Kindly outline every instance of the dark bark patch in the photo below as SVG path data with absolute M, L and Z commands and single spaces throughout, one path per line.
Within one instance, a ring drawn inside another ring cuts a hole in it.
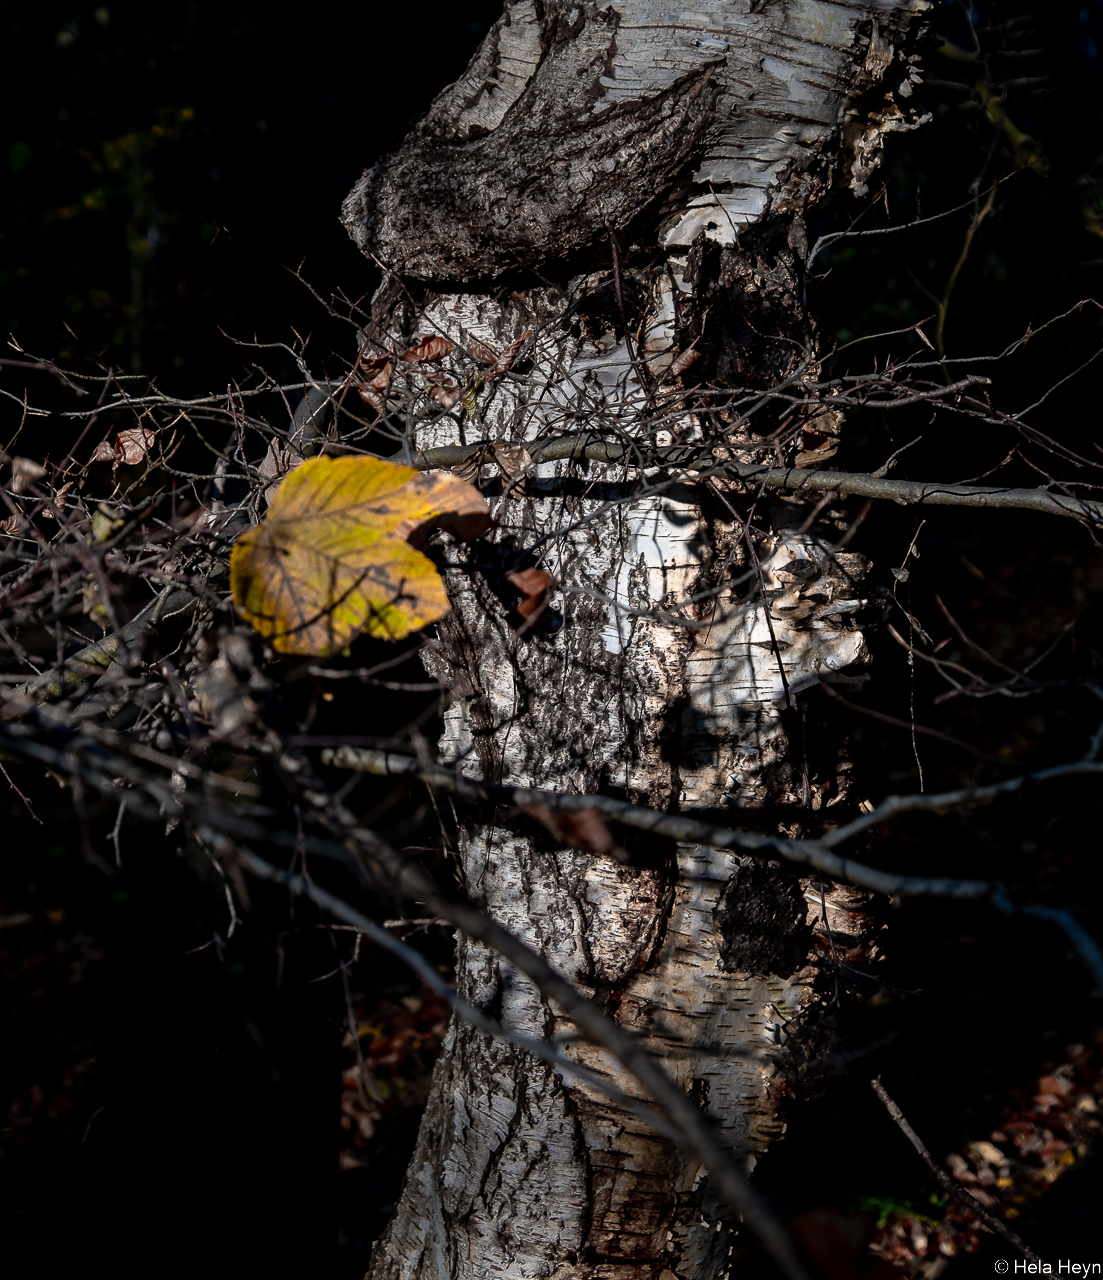
M 557 62 L 555 71 L 538 72 L 525 93 L 526 111 L 510 114 L 493 133 L 458 143 L 413 134 L 399 151 L 365 173 L 344 204 L 342 221 L 360 248 L 374 253 L 394 272 L 424 280 L 457 281 L 487 280 L 568 255 L 627 227 L 690 162 L 713 119 L 719 87 L 713 82 L 714 64 L 697 67 L 658 95 L 579 116 L 580 79 L 593 82 L 595 100 L 600 100 L 603 65 L 565 68 Z M 579 52 L 568 46 L 562 57 L 568 62 Z
M 749 861 L 739 867 L 728 883 L 714 912 L 714 921 L 718 932 L 721 969 L 754 975 L 783 974 L 791 972 L 799 966 L 808 946 L 805 904 L 799 881 L 781 869 L 764 862 Z

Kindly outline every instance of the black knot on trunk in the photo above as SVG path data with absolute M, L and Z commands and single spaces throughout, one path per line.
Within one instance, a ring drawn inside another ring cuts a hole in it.
M 788 974 L 800 966 L 808 947 L 807 911 L 799 880 L 784 870 L 759 861 L 748 861 L 738 868 L 726 886 L 714 912 L 722 969 L 755 975 Z

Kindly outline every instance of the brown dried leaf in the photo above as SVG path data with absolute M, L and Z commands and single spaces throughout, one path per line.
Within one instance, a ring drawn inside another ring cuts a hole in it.
M 115 441 L 114 466 L 126 465 L 131 466 L 138 465 L 144 461 L 155 440 L 155 434 L 152 430 L 144 428 L 133 428 L 118 432 Z
M 362 358 L 359 365 L 360 383 L 377 392 L 385 392 L 389 386 L 393 372 L 394 359 L 388 352 L 380 355 Z
M 495 360 L 493 366 L 485 377 L 489 381 L 501 376 L 513 366 L 522 347 L 534 334 L 534 330 L 526 330 L 526 331 L 506 348 Z
M 438 373 L 426 378 L 427 393 L 430 400 L 448 410 L 459 400 L 461 393 L 458 384 L 442 373 Z
M 677 356 L 670 366 L 670 372 L 672 376 L 678 377 L 696 361 L 700 355 L 699 351 L 695 347 L 691 346 Z
M 22 495 L 37 481 L 46 475 L 46 468 L 40 464 L 28 458 L 17 456 L 11 459 L 11 488 L 14 493 Z
M 498 465 L 503 477 L 508 481 L 512 481 L 532 465 L 532 457 L 523 446 L 498 443 L 492 447 L 493 458 Z M 519 487 L 514 485 L 514 492 L 518 492 Z
M 558 840 L 570 847 L 598 856 L 612 856 L 623 862 L 626 856 L 598 811 L 593 808 L 577 810 L 555 810 L 541 803 L 525 807 L 527 815 L 539 822 Z
M 392 378 L 394 366 L 394 357 L 387 353 L 380 355 L 361 358 L 359 365 L 358 392 L 362 400 L 381 413 L 383 409 L 383 396 L 389 387 Z
M 499 358 L 498 354 L 488 345 L 476 339 L 468 348 L 468 354 L 477 362 L 488 365 L 495 365 Z
M 403 359 L 411 363 L 433 362 L 438 361 L 448 355 L 454 348 L 454 344 L 439 335 L 415 335 L 413 340 L 415 345 L 409 350 L 401 354 Z
M 64 514 L 68 494 L 72 487 L 72 482 L 67 482 L 61 489 L 57 490 L 51 502 L 44 508 L 42 515 L 49 519 L 58 519 Z
M 821 407 L 810 414 L 802 425 L 802 432 L 812 432 L 823 436 L 836 437 L 840 435 L 845 416 L 839 411 L 834 409 Z
M 798 469 L 818 469 L 837 452 L 843 418 L 840 413 L 831 409 L 819 408 L 801 425 L 801 449 L 794 462 Z
M 522 593 L 524 598 L 516 607 L 516 612 L 523 618 L 530 618 L 545 607 L 547 590 L 552 580 L 551 575 L 546 571 L 537 567 L 507 574 L 507 580 Z
M 91 455 L 90 460 L 91 463 L 102 462 L 115 462 L 115 448 L 109 441 L 103 440 L 97 444 Z
M 805 427 L 802 431 L 801 443 L 804 451 L 822 451 L 837 447 L 837 437 L 817 430 L 813 428 Z
M 11 515 L 0 522 L 0 533 L 9 536 L 17 536 L 19 528 L 19 518 L 15 515 Z
M 462 461 L 450 469 L 453 475 L 470 483 L 474 483 L 487 459 L 487 446 L 481 445 L 476 448 Z

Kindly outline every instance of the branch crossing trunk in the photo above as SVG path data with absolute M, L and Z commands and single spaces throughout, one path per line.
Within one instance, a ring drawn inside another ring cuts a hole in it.
M 530 461 L 539 440 L 587 429 L 630 449 L 718 443 L 735 463 L 758 462 L 743 414 L 688 410 L 683 379 L 692 365 L 715 385 L 766 389 L 788 379 L 797 390 L 817 379 L 816 333 L 802 301 L 807 211 L 833 187 L 863 192 L 887 132 L 917 125 L 906 104 L 916 72 L 903 44 L 922 3 L 741 0 L 692 14 L 634 0 L 612 6 L 510 3 L 462 78 L 441 94 L 400 151 L 365 174 L 344 206 L 349 234 L 389 269 L 365 341 L 400 352 L 424 334 L 445 336 L 454 350 L 423 382 L 424 405 L 453 404 L 407 418 L 412 454 L 484 440 L 514 447 L 515 468 L 481 469 L 498 526 L 488 540 L 443 550 L 452 609 L 426 664 L 454 692 L 439 753 L 493 783 L 618 796 L 671 812 L 739 809 L 745 820 L 801 824 L 800 812 L 846 794 L 845 764 L 826 793 L 813 795 L 801 751 L 801 691 L 822 678 L 860 684 L 867 656 L 858 619 L 865 562 L 838 547 L 839 512 L 811 521 L 803 500 L 760 492 L 736 514 L 733 481 L 576 458 Z M 816 1009 L 830 998 L 813 932 L 850 954 L 871 930 L 865 895 L 728 852 L 638 835 L 625 862 L 563 845 L 528 818 L 488 807 L 456 850 L 469 896 L 660 1054 L 747 1169 L 782 1134 L 786 1079 L 763 1054 L 813 1055 L 822 1041 Z M 372 1277 L 405 1280 L 511 1277 L 712 1280 L 730 1269 L 737 1229 L 698 1167 L 608 1099 L 512 1046 L 452 1023 L 398 1209 L 373 1255 Z M 563 1051 L 636 1097 L 640 1089 L 607 1054 L 582 1040 L 528 980 L 479 943 L 458 941 L 459 994 L 520 1034 L 561 1040 Z M 554 588 L 541 615 L 521 621 L 508 574 L 535 564 L 552 574 Z M 805 434 L 837 436 L 842 415 L 820 412 Z M 504 351 L 521 353 L 506 370 L 492 363 Z

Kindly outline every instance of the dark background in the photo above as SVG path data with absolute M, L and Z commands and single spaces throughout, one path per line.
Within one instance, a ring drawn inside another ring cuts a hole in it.
M 124 871 L 110 878 L 85 862 L 69 795 L 12 765 L 46 827 L 30 822 L 20 801 L 9 813 L 0 877 L 1 1026 L 0 1246 L 9 1275 L 48 1275 L 103 1265 L 115 1275 L 181 1274 L 356 1275 L 398 1194 L 417 1123 L 417 1089 L 395 1071 L 397 1096 L 375 1130 L 371 1169 L 337 1173 L 345 1008 L 339 980 L 312 981 L 334 968 L 334 945 L 308 907 L 289 911 L 285 895 L 255 892 L 251 916 L 223 950 L 210 940 L 227 934 L 226 903 L 158 830 L 123 823 Z M 0 25 L 6 65 L 0 163 L 0 326 L 28 351 L 82 371 L 144 371 L 166 390 L 189 395 L 248 377 L 251 357 L 226 337 L 275 342 L 312 334 L 310 352 L 319 373 L 331 348 L 348 357 L 350 336 L 290 273 L 297 268 L 321 294 L 370 295 L 378 276 L 337 222 L 341 201 L 365 166 L 399 143 L 410 123 L 462 69 L 501 7 L 491 2 L 410 6 L 321 1 L 285 11 L 255 2 L 154 3 L 3 5 Z M 368 952 L 350 992 L 365 1020 L 387 1027 L 419 989 L 404 970 Z M 363 733 L 399 730 L 420 708 L 374 690 L 370 698 L 341 702 Z M 0 385 L 54 405 L 59 394 L 51 380 L 0 364 Z M 70 441 L 36 424 L 20 437 L 20 450 L 42 458 Z M 108 837 L 115 815 L 104 807 L 91 822 L 97 847 Z M 423 945 L 447 963 L 451 941 L 433 936 Z M 284 932 L 285 964 L 277 985 L 276 942 Z M 416 661 L 395 678 L 426 679 Z M 19 423 L 4 418 L 3 444 Z
M 166 389 L 215 386 L 241 374 L 243 359 L 218 334 L 275 341 L 317 329 L 326 314 L 284 268 L 299 268 L 316 289 L 360 297 L 374 288 L 375 273 L 336 221 L 342 200 L 365 167 L 400 142 L 411 122 L 462 70 L 501 6 L 473 0 L 459 5 L 356 5 L 327 0 L 281 13 L 258 3 L 169 2 L 162 4 L 3 4 L 3 33 L 9 71 L 4 84 L 4 198 L 0 247 L 3 323 L 25 347 L 49 352 L 61 362 L 103 361 L 156 375 Z
M 290 919 L 286 899 L 256 891 L 253 911 L 225 949 L 207 943 L 227 926 L 220 892 L 195 876 L 174 839 L 123 824 L 124 873 L 110 878 L 85 860 L 66 792 L 8 765 L 47 824 L 35 826 L 12 795 L 0 878 L 4 1132 L 0 1170 L 2 1246 L 28 1276 L 108 1260 L 116 1275 L 238 1269 L 357 1276 L 397 1194 L 416 1123 L 416 1108 L 395 1111 L 379 1128 L 370 1168 L 335 1174 L 344 998 L 335 981 L 310 982 L 332 967 L 333 942 L 308 914 Z M 273 342 L 308 333 L 319 370 L 330 350 L 348 355 L 348 335 L 287 270 L 297 268 L 321 294 L 369 295 L 377 277 L 336 221 L 341 200 L 364 167 L 399 142 L 412 119 L 462 70 L 498 7 L 313 4 L 281 18 L 268 5 L 195 3 L 4 6 L 3 202 L 0 211 L 0 320 L 26 351 L 77 369 L 141 369 L 167 391 L 196 395 L 248 376 L 250 358 L 229 337 Z M 1083 971 L 1056 934 L 959 907 L 913 903 L 897 915 L 884 981 L 856 989 L 846 1014 L 847 1045 L 892 1042 L 848 1078 L 821 1083 L 760 1177 L 785 1212 L 877 1195 L 907 1202 L 926 1192 L 913 1157 L 870 1100 L 867 1079 L 876 1067 L 936 1153 L 987 1134 L 1007 1097 L 1099 1024 Z M 961 267 L 946 316 L 947 354 L 986 355 L 1100 289 L 1103 125 L 1098 67 L 1103 4 L 981 4 L 973 11 L 1010 117 L 1029 139 L 1013 145 L 976 104 L 973 69 L 923 47 L 929 83 L 916 93 L 933 122 L 891 140 L 886 167 L 863 202 L 845 196 L 816 215 L 810 233 L 896 224 L 961 203 L 995 177 L 1009 177 Z M 918 717 L 1027 768 L 1079 755 L 1099 716 L 1079 680 L 1098 679 L 1103 568 L 1089 538 L 1072 522 L 939 511 L 921 533 L 909 607 L 928 621 L 936 590 L 992 650 L 1011 659 L 1071 620 L 1074 638 L 1040 672 L 1064 684 L 1043 701 L 930 705 L 937 687 L 916 673 Z M 1026 899 L 1074 907 L 1099 937 L 1096 790 L 1070 786 L 974 817 L 903 826 L 877 855 L 885 866 L 1001 876 Z M 973 212 L 900 235 L 843 241 L 820 261 L 828 276 L 809 289 L 810 306 L 840 342 L 925 319 L 944 297 Z M 846 470 L 872 467 L 922 433 L 896 475 L 964 480 L 997 465 L 1016 441 L 987 427 L 855 414 L 836 462 Z M 1099 313 L 1089 308 L 1032 340 L 1022 357 L 997 367 L 994 400 L 1016 411 L 1100 349 Z M 1100 1173 L 1090 1161 L 1062 1182 L 1020 1225 L 1057 1257 L 1091 1249 Z M 862 721 L 861 783 L 874 797 L 918 783 L 908 735 Z M 1033 422 L 1083 452 L 1098 441 L 1097 370 L 1056 391 Z M 913 512 L 877 507 L 854 545 L 872 555 L 885 586 L 919 524 Z M 416 984 L 375 955 L 356 973 L 358 1004 L 370 1010 L 416 996 Z M 875 636 L 879 706 L 906 717 L 913 691 L 898 648 Z M 973 758 L 929 742 L 922 749 L 929 790 L 980 778 Z M 395 733 L 421 709 L 402 699 L 372 700 L 342 714 L 370 718 L 370 733 Z M 48 402 L 59 394 L 44 376 L 0 364 L 0 387 Z M 939 4 L 932 24 L 963 49 L 971 41 L 961 6 Z M 812 727 L 826 742 L 846 731 L 833 709 L 813 706 Z M 40 459 L 58 446 L 40 424 L 19 448 Z M 277 985 L 273 938 L 300 926 Z M 1038 473 L 1019 455 L 1000 478 L 1035 485 Z M 96 847 L 106 857 L 113 807 L 92 824 Z M 995 1250 L 953 1266 L 990 1273 Z M 838 358 L 851 371 L 867 367 L 869 347 Z M 19 420 L 5 404 L 3 444 Z M 426 943 L 444 964 L 447 938 Z M 416 662 L 395 675 L 419 679 Z

